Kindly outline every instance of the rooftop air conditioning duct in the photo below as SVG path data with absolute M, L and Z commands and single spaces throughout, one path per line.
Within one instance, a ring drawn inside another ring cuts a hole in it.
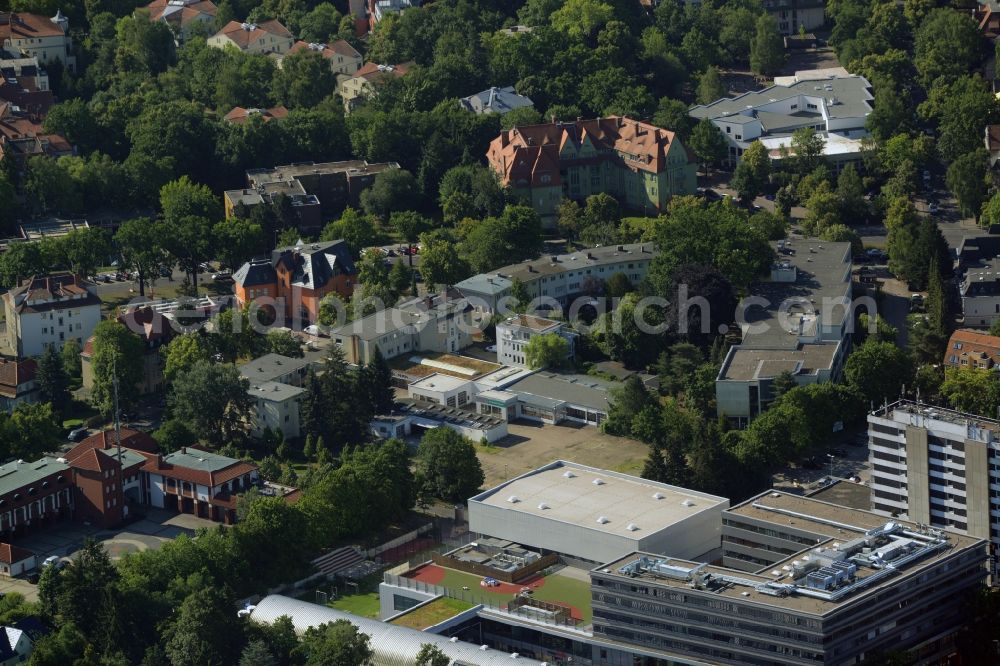
M 659 500 L 664 499 L 664 495 L 659 492 L 657 492 L 652 495 L 653 499 Z
M 564 472 L 563 477 L 568 478 L 575 478 L 576 476 L 572 471 L 568 470 Z
M 520 500 L 516 495 L 512 495 L 507 498 L 507 502 L 514 504 L 520 502 Z
M 601 486 L 599 485 L 604 485 L 605 482 L 600 478 L 596 478 L 592 481 L 593 485 Z
M 597 523 L 602 524 L 606 524 L 610 521 L 609 520 L 606 516 L 599 516 L 597 519 Z
M 539 503 L 538 508 L 540 510 L 545 510 L 551 508 L 546 503 L 542 502 L 543 503 Z
M 682 506 L 689 507 L 695 506 L 695 504 L 692 500 L 688 499 L 686 499 L 681 502 Z
M 626 526 L 628 530 L 634 532 L 634 531 L 638 531 L 639 527 L 634 523 L 630 523 Z

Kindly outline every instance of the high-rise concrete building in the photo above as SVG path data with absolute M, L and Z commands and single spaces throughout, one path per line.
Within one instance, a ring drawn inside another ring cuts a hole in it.
M 904 400 L 883 407 L 868 416 L 870 454 L 869 458 L 872 468 L 872 507 L 875 512 L 888 516 L 898 516 L 920 523 L 940 527 L 989 540 L 993 549 L 1000 543 L 1000 421 Z

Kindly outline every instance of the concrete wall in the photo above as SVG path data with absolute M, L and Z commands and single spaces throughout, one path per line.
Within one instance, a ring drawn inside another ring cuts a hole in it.
M 991 531 L 990 484 L 988 458 L 989 454 L 987 444 L 966 438 L 964 445 L 965 467 L 967 525 L 966 531 L 969 535 L 989 540 Z
M 923 428 L 907 425 L 906 430 L 906 469 L 908 496 L 908 518 L 915 522 L 930 524 L 929 480 L 928 459 L 928 431 Z
M 412 607 L 437 598 L 438 594 L 430 592 L 424 592 L 383 582 L 379 586 L 380 613 L 379 619 L 384 620 L 400 613 L 402 609 L 397 608 L 397 598 L 412 601 Z
M 577 525 L 536 516 L 489 505 L 474 501 L 469 501 L 469 528 L 471 532 L 509 540 L 528 546 L 566 554 L 595 562 L 608 562 L 632 551 L 640 550 L 638 533 L 615 534 L 601 532 Z
M 1000 296 L 981 296 L 977 297 L 962 297 L 962 303 L 963 313 L 965 316 L 965 325 L 976 327 L 991 327 L 1000 316 L 997 309 L 1000 309 Z

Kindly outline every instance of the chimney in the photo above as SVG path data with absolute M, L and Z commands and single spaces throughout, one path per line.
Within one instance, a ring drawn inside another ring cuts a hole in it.
M 530 264 L 528 264 L 527 269 L 529 273 L 534 273 L 535 271 L 534 267 Z
M 617 251 L 619 252 L 623 252 L 625 248 L 624 247 L 623 245 L 618 245 L 617 247 Z
M 181 453 L 183 454 L 187 454 L 186 447 L 182 447 L 181 449 Z
M 491 109 L 494 105 L 496 96 L 497 88 L 494 86 L 490 88 L 489 100 L 487 105 Z
M 550 116 L 550 120 L 551 124 L 556 124 L 557 120 L 557 118 L 555 114 L 553 114 Z

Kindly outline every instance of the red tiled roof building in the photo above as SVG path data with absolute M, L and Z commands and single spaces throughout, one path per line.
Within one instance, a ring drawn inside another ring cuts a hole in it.
M 612 117 L 516 127 L 503 133 L 491 142 L 487 155 L 489 163 L 503 185 L 532 205 L 546 223 L 554 224 L 557 208 L 564 198 L 582 200 L 593 194 L 606 193 L 615 197 L 623 207 L 653 215 L 662 212 L 673 196 L 694 194 L 696 189 L 696 160 L 674 132 L 628 118 Z

